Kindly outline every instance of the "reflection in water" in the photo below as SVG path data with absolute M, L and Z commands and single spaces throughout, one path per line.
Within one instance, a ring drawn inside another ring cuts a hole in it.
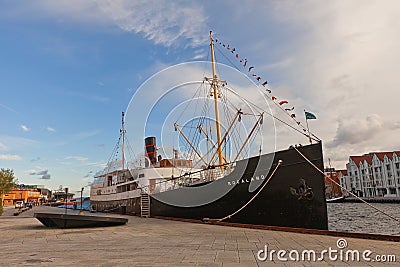
M 389 217 L 377 211 L 363 203 L 327 203 L 328 213 L 329 230 L 337 231 L 350 232 L 370 233 L 377 234 L 383 234 L 400 236 L 400 223 Z M 400 218 L 400 204 L 390 203 L 372 203 L 372 205 L 392 215 L 397 218 Z

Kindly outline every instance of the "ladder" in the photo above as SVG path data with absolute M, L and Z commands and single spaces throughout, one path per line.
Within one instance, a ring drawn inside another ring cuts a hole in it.
M 146 193 L 141 193 L 141 217 L 146 217 L 146 218 L 150 217 L 150 196 Z

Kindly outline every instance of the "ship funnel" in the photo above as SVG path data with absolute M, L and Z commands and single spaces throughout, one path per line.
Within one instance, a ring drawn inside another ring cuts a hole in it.
M 145 145 L 146 155 L 149 159 L 151 163 L 151 164 L 155 164 L 157 161 L 157 157 L 156 142 L 156 138 L 154 137 L 148 137 L 146 138 L 145 139 Z

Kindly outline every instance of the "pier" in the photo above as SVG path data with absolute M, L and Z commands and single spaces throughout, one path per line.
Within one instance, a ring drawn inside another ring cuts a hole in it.
M 353 197 L 349 197 L 344 199 L 344 202 L 356 203 L 360 203 L 362 202 L 360 199 L 370 203 L 400 203 L 400 198 L 398 197 L 384 197 L 366 198 L 362 198 L 358 199 Z
M 124 226 L 77 229 L 54 229 L 45 227 L 33 217 L 33 212 L 57 212 L 62 209 L 48 207 L 35 207 L 17 216 L 13 216 L 14 209 L 6 209 L 4 215 L 0 217 L 1 242 L 0 247 L 1 266 L 73 266 L 209 266 L 269 266 L 273 263 L 278 266 L 395 266 L 400 262 L 400 242 L 395 242 L 299 233 L 214 225 L 129 216 L 121 216 L 129 219 L 128 223 Z M 317 258 L 321 255 L 321 251 L 331 248 L 338 250 L 338 238 L 343 238 L 348 245 L 342 249 L 344 253 L 348 250 L 372 251 L 371 258 L 377 255 L 395 255 L 397 262 L 388 262 L 382 263 L 363 261 L 350 261 L 330 260 L 327 256 L 321 261 L 283 261 L 278 259 L 277 254 L 279 250 L 291 251 L 296 250 L 300 252 L 312 250 L 317 252 Z M 276 251 L 271 260 L 259 260 L 258 256 L 264 256 L 264 252 L 258 253 L 267 247 L 269 255 L 272 249 Z

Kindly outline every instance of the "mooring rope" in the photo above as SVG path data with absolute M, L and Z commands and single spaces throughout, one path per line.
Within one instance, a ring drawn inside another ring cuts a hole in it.
M 372 205 L 353 193 L 349 191 L 348 191 L 342 186 L 330 177 L 327 177 L 329 180 L 338 186 L 343 190 L 347 191 L 348 193 L 362 202 L 366 204 L 370 207 L 383 214 L 400 223 L 400 219 L 393 216 L 394 215 L 389 214 L 382 210 Z M 295 147 L 293 147 L 307 162 L 325 177 L 325 173 L 322 171 L 313 163 L 303 154 Z
M 271 179 L 277 170 L 280 165 L 282 164 L 282 160 L 279 160 L 275 168 L 264 184 L 260 189 L 247 203 L 237 210 L 231 214 L 219 219 L 202 218 L 204 222 L 213 221 L 220 222 L 229 218 L 230 218 L 238 213 L 251 203 L 259 194 L 265 187 Z

